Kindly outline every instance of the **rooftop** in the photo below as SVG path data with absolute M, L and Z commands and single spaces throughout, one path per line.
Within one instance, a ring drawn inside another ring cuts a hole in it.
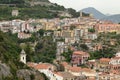
M 81 67 L 70 67 L 70 69 L 69 70 L 73 72 L 81 72 L 82 71 Z
M 80 51 L 74 51 L 73 54 L 80 55 L 90 55 L 86 52 Z
M 100 62 L 110 62 L 110 59 L 108 58 L 102 58 L 101 57 Z

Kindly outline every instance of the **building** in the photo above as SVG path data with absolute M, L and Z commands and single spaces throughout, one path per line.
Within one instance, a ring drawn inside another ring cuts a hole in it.
M 55 72 L 54 76 L 56 77 L 56 80 L 77 80 L 74 78 L 76 77 L 71 74 L 72 73 L 66 72 Z
M 72 15 L 67 12 L 60 12 L 58 15 L 58 16 L 63 17 L 72 17 Z
M 115 57 L 120 57 L 120 52 L 119 52 L 115 54 Z
M 57 48 L 56 59 L 60 61 L 65 59 L 64 58 L 64 57 L 60 55 L 64 52 L 65 52 L 65 43 L 63 42 L 57 42 Z
M 12 10 L 12 16 L 18 16 L 19 15 L 19 11 L 17 10 Z
M 26 54 L 24 50 L 22 50 L 20 56 L 20 62 L 24 63 L 25 65 L 26 63 Z
M 94 60 L 88 60 L 87 65 L 88 67 L 92 69 L 96 69 L 96 60 L 92 59 Z
M 4 32 L 8 32 L 12 30 L 13 29 L 11 25 L 9 24 L 3 24 L 1 25 L 0 26 L 0 30 Z
M 88 68 L 82 68 L 82 74 L 86 76 L 88 78 L 95 78 L 96 76 L 96 71 Z
M 29 33 L 19 32 L 18 34 L 18 38 L 21 39 L 26 39 L 31 37 L 31 34 Z
M 86 62 L 86 59 L 87 61 L 90 56 L 89 53 L 81 51 L 74 51 L 72 55 L 72 58 L 71 63 L 74 65 L 79 65 L 87 63 Z
M 111 58 L 110 62 L 111 70 L 120 70 L 120 57 L 113 57 L 115 58 Z
M 113 23 L 109 23 L 105 22 L 106 23 L 97 23 L 94 27 L 95 29 L 98 33 L 103 32 L 115 32 L 119 33 L 120 31 L 120 25 L 118 24 Z
M 101 58 L 98 63 L 98 67 L 99 71 L 104 72 L 108 72 L 110 69 L 110 59 L 108 58 Z
M 85 37 L 88 33 L 88 29 L 84 27 L 83 28 L 75 29 L 73 30 L 75 30 L 74 33 L 75 39 L 78 40 L 81 38 L 79 37 L 85 38 Z M 80 25 L 80 27 L 81 27 L 81 26 Z
M 97 39 L 97 34 L 95 33 L 89 33 L 88 35 L 88 39 L 94 40 Z
M 82 71 L 82 68 L 81 67 L 73 66 L 74 67 L 70 67 L 68 71 L 69 72 L 75 76 L 79 76 Z
M 54 65 L 47 63 L 40 63 L 36 65 L 35 64 L 34 69 L 35 69 L 41 72 L 42 73 L 44 73 L 49 79 L 50 80 L 56 80 L 55 76 L 54 75 L 54 71 L 56 71 L 56 67 Z

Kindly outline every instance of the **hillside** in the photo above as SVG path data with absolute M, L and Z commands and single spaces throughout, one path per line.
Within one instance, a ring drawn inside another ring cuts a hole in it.
M 67 12 L 73 15 L 73 17 L 77 17 L 79 16 L 79 12 L 78 14 L 74 9 L 67 9 L 62 6 L 59 5 L 55 3 L 52 3 L 47 0 L 1 0 L 0 3 L 0 13 L 1 11 L 0 16 L 1 14 L 0 19 L 1 20 L 8 20 L 19 19 L 26 20 L 30 18 L 38 19 L 39 18 L 56 18 L 61 17 L 57 15 L 61 12 Z M 18 10 L 18 16 L 12 16 L 12 10 Z
M 104 14 L 92 7 L 87 7 L 89 8 L 85 8 L 79 11 L 81 11 L 86 13 L 90 13 L 94 15 L 93 16 L 97 19 L 100 19 L 106 17 Z
M 26 78 L 30 78 L 29 80 L 33 80 L 35 79 L 31 79 L 34 77 L 31 77 L 31 75 L 40 77 L 41 80 L 45 80 L 44 78 L 46 77 L 42 76 L 42 74 L 31 69 L 19 61 L 19 55 L 21 50 L 19 46 L 14 39 L 10 37 L 10 34 L 5 34 L 0 31 L 0 80 L 24 80 L 24 79 L 26 80 Z M 26 75 L 27 76 L 23 76 L 22 75 L 26 74 Z M 24 74 L 23 74 L 19 74 L 20 72 Z M 38 73 L 40 75 L 35 75 Z M 29 74 L 26 73 L 31 73 Z M 18 76 L 22 76 L 20 77 Z

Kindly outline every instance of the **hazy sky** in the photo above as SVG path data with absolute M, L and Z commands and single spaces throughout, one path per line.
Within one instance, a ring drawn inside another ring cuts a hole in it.
M 84 8 L 91 7 L 93 7 L 105 14 L 109 14 L 107 13 L 112 14 L 120 14 L 120 0 L 49 0 L 54 3 L 59 3 L 57 4 L 62 5 L 67 8 L 72 8 L 78 11 Z

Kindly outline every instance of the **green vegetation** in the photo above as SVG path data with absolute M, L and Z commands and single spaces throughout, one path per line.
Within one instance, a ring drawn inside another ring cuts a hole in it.
M 1 3 L 0 8 L 0 13 L 1 11 L 0 16 L 1 14 L 0 19 L 1 20 L 6 20 L 19 19 L 26 20 L 30 18 L 36 18 L 34 19 L 43 18 L 55 18 L 59 17 L 58 14 L 58 13 L 62 11 L 65 12 L 63 11 L 68 11 L 68 13 L 69 13 L 74 17 L 79 17 L 79 12 L 77 12 L 73 9 L 71 8 L 65 9 L 64 6 L 57 5 L 56 3 L 51 5 L 46 5 L 48 6 L 44 5 L 38 5 L 30 6 L 32 1 L 34 2 L 39 1 L 50 3 L 48 0 L 0 0 L 0 5 Z M 18 16 L 13 16 L 11 15 L 12 11 L 13 10 L 18 10 L 19 12 Z
M 54 18 L 59 16 L 57 16 L 58 12 L 58 11 L 62 11 L 67 10 L 62 6 L 60 6 L 56 4 L 47 6 L 36 5 L 34 6 L 30 6 L 30 1 L 33 1 L 31 0 L 0 0 L 0 5 L 1 3 L 0 8 L 0 13 L 1 11 L 0 16 L 1 14 L 0 19 L 1 20 L 8 20 L 17 19 L 21 19 L 25 20 L 31 18 L 36 18 L 34 19 L 39 18 Z M 17 16 L 13 16 L 11 15 L 12 11 L 13 10 L 17 10 L 19 11 L 19 15 Z M 35 0 L 38 1 L 42 1 L 50 3 L 48 0 Z
M 0 31 L 0 61 L 1 59 L 2 63 L 6 63 L 10 68 L 10 70 L 12 74 L 13 75 L 15 76 L 11 76 L 9 80 L 11 80 L 15 79 L 18 80 L 16 78 L 17 74 L 16 76 L 16 71 L 19 69 L 29 68 L 27 66 L 20 62 L 19 61 L 19 54 L 21 50 L 19 46 L 16 42 L 17 41 L 12 41 L 14 40 L 10 37 L 9 36 L 7 33 L 6 35 Z
M 56 56 L 55 53 L 56 55 L 56 43 L 54 43 L 51 36 L 47 36 L 49 37 L 42 37 L 42 38 L 37 44 L 35 48 L 36 51 L 34 57 L 35 62 L 47 62 L 52 63 Z
M 9 32 L 10 33 L 4 33 L 0 31 L 0 60 L 1 62 L 6 64 L 6 65 L 10 67 L 10 71 L 12 75 L 6 77 L 2 76 L 2 80 L 25 80 L 22 78 L 17 77 L 17 71 L 21 69 L 27 69 L 31 70 L 31 69 L 19 61 L 20 60 L 19 55 L 21 51 L 21 49 L 19 45 L 21 43 L 17 42 L 20 40 L 18 39 L 17 38 L 15 33 L 14 35 Z M 36 53 L 36 55 L 33 51 L 31 46 L 29 42 L 25 43 L 27 44 L 24 49 L 25 49 L 27 56 L 27 61 L 34 61 L 35 57 L 36 57 L 40 54 Z M 39 75 L 41 76 L 43 80 L 48 80 L 46 76 L 42 74 Z M 31 74 L 30 77 L 32 80 L 35 78 L 35 75 Z
M 90 28 L 89 30 L 88 28 L 88 32 L 94 33 L 95 31 L 95 29 L 94 28 Z
M 0 3 L 3 4 L 23 4 L 25 0 L 0 0 Z
M 75 11 L 74 9 L 70 8 L 68 8 L 68 12 L 74 16 L 72 17 L 79 17 L 80 15 L 80 13 Z
M 79 46 L 81 50 L 85 51 L 89 50 L 88 46 L 85 44 L 80 44 L 80 46 Z
M 116 34 L 115 32 L 111 33 L 100 33 L 97 39 L 92 42 L 101 43 L 103 44 L 103 48 L 102 49 L 98 51 L 90 52 L 91 58 L 92 59 L 98 59 L 103 57 L 108 58 L 114 57 L 114 54 L 119 51 L 120 47 L 120 34 Z M 112 39 L 114 43 L 114 45 L 113 45 L 109 42 L 111 42 Z
M 66 62 L 70 62 L 71 60 L 72 54 L 73 52 L 69 49 L 68 48 L 68 52 L 65 52 L 61 54 L 61 55 L 65 57 L 65 60 Z
M 53 43 L 52 34 L 50 36 L 44 36 L 44 33 L 47 32 L 51 32 L 52 33 L 52 31 L 48 31 L 41 29 L 42 30 L 37 31 L 39 32 L 33 33 L 31 37 L 27 39 L 17 39 L 15 36 L 14 39 L 15 37 L 17 41 L 15 41 L 19 44 L 24 43 L 24 45 L 21 45 L 21 48 L 25 49 L 27 56 L 27 61 L 42 62 L 47 62 L 52 63 L 56 56 L 56 44 L 54 41 Z M 15 35 L 11 36 L 12 37 Z M 36 43 L 38 44 L 35 44 Z
M 110 48 L 106 48 L 98 51 L 90 52 L 90 54 L 91 58 L 89 59 L 99 59 L 105 57 L 105 58 L 109 58 L 113 57 L 116 52 L 114 49 Z

